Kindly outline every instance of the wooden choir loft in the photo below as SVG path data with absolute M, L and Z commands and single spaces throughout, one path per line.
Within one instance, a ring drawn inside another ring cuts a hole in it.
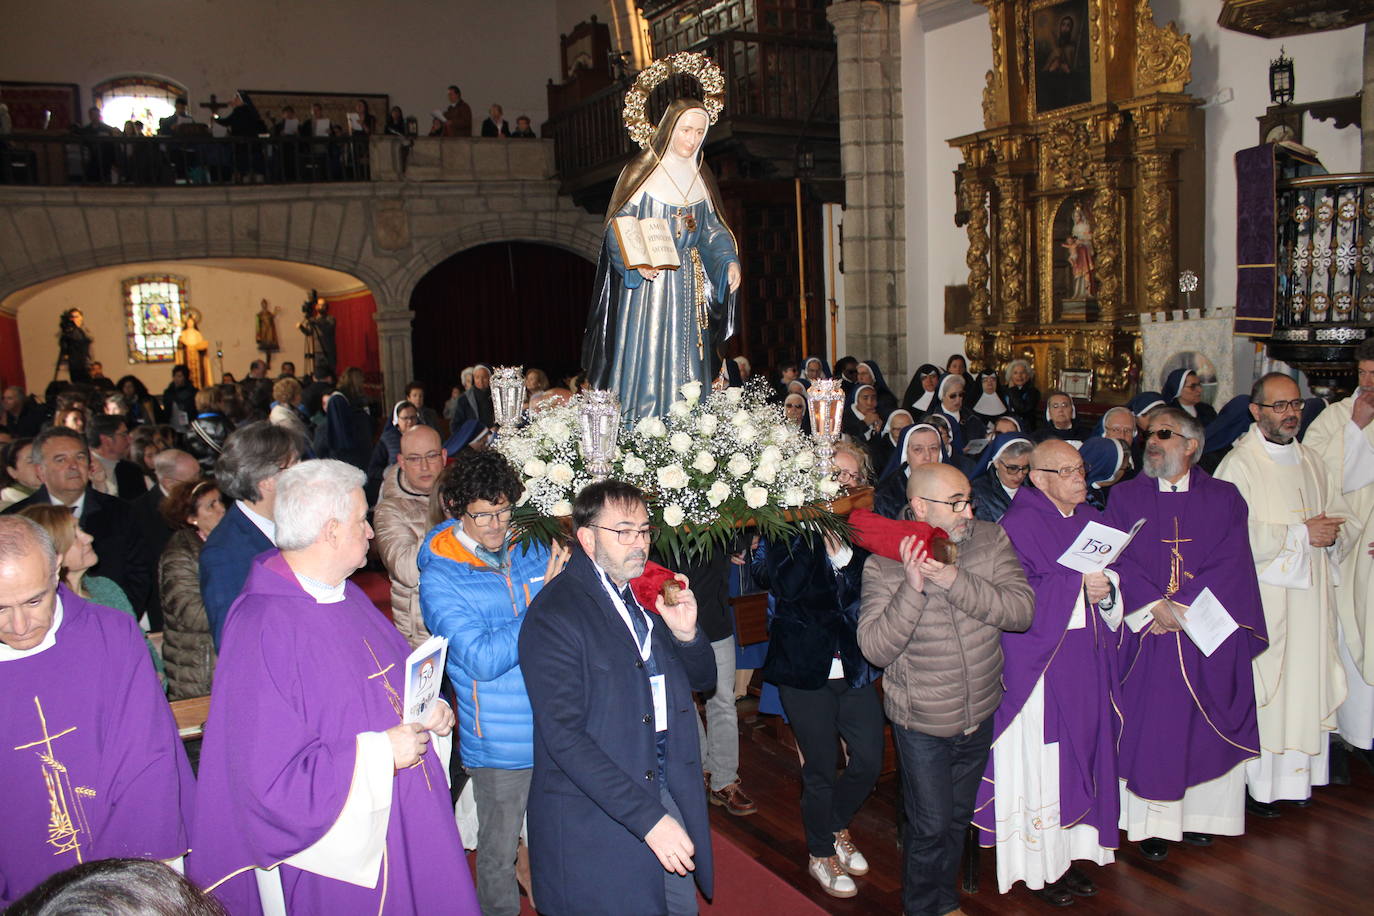
M 825 15 L 826 0 L 647 0 L 642 4 L 655 59 L 680 51 L 699 51 L 713 59 L 725 74 L 726 110 L 707 134 L 705 156 L 717 178 L 726 207 L 725 220 L 738 238 L 745 282 L 741 290 L 741 332 L 730 344 L 730 353 L 746 353 L 756 365 L 769 366 L 801 358 L 801 300 L 807 301 L 808 349 L 819 352 L 824 340 L 822 206 L 842 202 L 835 39 Z M 544 133 L 554 139 L 561 190 L 592 214 L 603 215 L 620 170 L 636 149 L 620 119 L 625 95 L 635 72 L 612 71 L 610 28 L 592 18 L 561 38 L 563 81 L 548 85 L 550 119 Z M 692 80 L 661 85 L 650 98 L 649 117 L 654 122 L 672 97 L 701 94 Z M 798 210 L 801 214 L 806 290 L 799 289 Z

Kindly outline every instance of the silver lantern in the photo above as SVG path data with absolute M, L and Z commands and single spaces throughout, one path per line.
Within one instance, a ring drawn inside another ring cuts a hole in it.
M 820 379 L 813 382 L 807 390 L 807 396 L 812 432 L 818 443 L 816 454 L 819 460 L 818 471 L 824 477 L 830 473 L 835 452 L 833 445 L 840 435 L 845 397 L 841 379 Z
M 620 423 L 620 406 L 616 394 L 609 390 L 592 390 L 584 393 L 578 413 L 580 432 L 579 446 L 588 471 L 594 480 L 602 480 L 610 475 L 617 448 Z
M 516 423 L 519 419 L 524 408 L 525 392 L 523 367 L 518 366 L 509 366 L 494 368 L 490 383 L 495 426 L 502 427 Z

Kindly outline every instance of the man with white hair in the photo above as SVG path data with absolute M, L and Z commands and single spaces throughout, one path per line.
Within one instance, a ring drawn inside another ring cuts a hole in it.
M 50 535 L 28 517 L 0 517 L 0 781 L 5 787 L 4 843 L 0 843 L 0 909 L 51 875 L 81 863 L 111 857 L 135 857 L 177 862 L 189 849 L 187 824 L 194 781 L 175 725 L 137 625 L 129 614 L 84 600 L 59 583 L 58 563 Z
M 226 622 L 201 760 L 190 877 L 216 894 L 232 913 L 479 913 L 453 814 L 444 763 L 430 742 L 430 731 L 442 738 L 451 734 L 455 718 L 447 704 L 438 701 L 423 724 L 402 722 L 408 643 L 347 577 L 364 563 L 371 535 L 361 471 L 336 460 L 316 460 L 282 471 L 277 481 L 274 510 L 276 549 L 257 557 Z

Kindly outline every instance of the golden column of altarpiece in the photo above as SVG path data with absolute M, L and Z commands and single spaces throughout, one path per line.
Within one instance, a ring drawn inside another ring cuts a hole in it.
M 969 310 L 965 322 L 946 331 L 965 334 L 968 357 L 983 367 L 1001 367 L 1017 356 L 1031 360 L 1042 393 L 1057 385 L 1061 369 L 1093 369 L 1093 401 L 1120 404 L 1136 389 L 1141 361 L 1140 314 L 1174 310 L 1180 269 L 1201 270 L 1204 207 L 1202 101 L 1183 92 L 1190 79 L 1191 51 L 1188 34 L 1155 25 L 1149 0 L 977 0 L 988 8 L 993 58 L 983 94 L 984 130 L 947 141 L 964 156 L 956 175 L 959 209 L 967 213 Z

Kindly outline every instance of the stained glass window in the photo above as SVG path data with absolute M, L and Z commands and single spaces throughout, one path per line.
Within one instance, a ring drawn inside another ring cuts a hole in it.
M 129 360 L 136 362 L 163 362 L 174 361 L 183 312 L 187 309 L 186 286 L 184 278 L 173 276 L 139 276 L 123 281 Z

